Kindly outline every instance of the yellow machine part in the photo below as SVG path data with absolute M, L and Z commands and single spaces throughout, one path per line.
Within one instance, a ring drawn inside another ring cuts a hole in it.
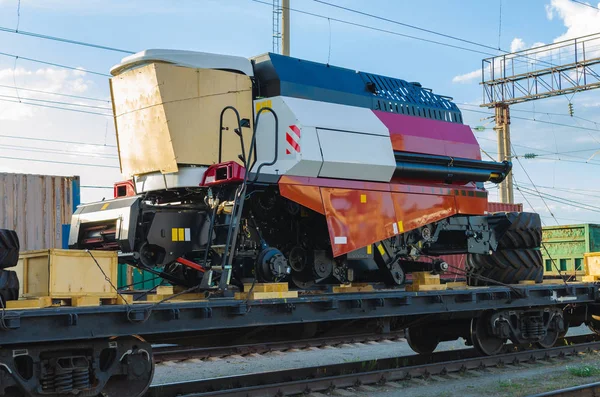
M 218 162 L 219 148 L 219 119 L 221 111 L 227 106 L 234 106 L 239 112 L 241 117 L 253 121 L 252 83 L 248 76 L 220 70 L 188 68 L 164 63 L 152 63 L 129 70 L 112 78 L 110 83 L 122 176 L 127 178 L 153 172 L 172 173 L 178 171 L 178 164 L 210 165 Z M 241 152 L 239 137 L 233 132 L 238 124 L 233 112 L 228 111 L 224 119 L 224 126 L 229 128 L 223 134 L 222 161 L 239 161 L 238 156 Z M 243 128 L 246 152 L 250 144 L 252 128 Z

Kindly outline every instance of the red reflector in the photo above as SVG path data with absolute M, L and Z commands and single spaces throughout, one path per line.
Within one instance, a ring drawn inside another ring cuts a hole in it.
M 204 174 L 203 180 L 200 186 L 208 186 L 229 183 L 239 183 L 243 181 L 246 171 L 244 167 L 233 161 L 211 165 Z

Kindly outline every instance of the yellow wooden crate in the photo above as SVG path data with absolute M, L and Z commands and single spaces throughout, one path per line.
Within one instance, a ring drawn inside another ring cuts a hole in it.
M 594 252 L 590 253 L 584 253 L 585 274 L 589 276 L 600 276 L 600 252 Z
M 35 297 L 48 296 L 57 298 L 62 297 L 94 296 L 108 298 L 117 297 L 117 294 L 111 286 L 88 252 L 80 250 L 49 249 L 45 250 L 27 251 L 21 252 L 18 263 L 15 269 L 20 283 L 20 297 Z M 118 267 L 117 253 L 109 251 L 90 251 L 104 272 L 116 287 Z

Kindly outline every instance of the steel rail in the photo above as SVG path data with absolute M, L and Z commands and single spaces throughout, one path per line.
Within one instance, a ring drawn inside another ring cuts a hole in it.
M 600 394 L 600 382 L 595 382 L 593 383 L 585 384 L 552 391 L 542 393 L 533 395 L 528 397 L 545 397 L 556 396 L 567 397 L 596 396 Z
M 214 357 L 223 357 L 235 355 L 262 354 L 274 351 L 284 351 L 292 349 L 304 349 L 312 347 L 333 346 L 344 344 L 363 343 L 374 341 L 392 340 L 404 337 L 404 332 L 393 332 L 385 334 L 376 334 L 372 333 L 340 336 L 327 337 L 298 340 L 248 344 L 228 346 L 208 347 L 180 346 L 172 346 L 158 347 L 153 349 L 153 358 L 155 363 L 170 361 L 182 361 L 190 359 L 204 359 Z
M 494 356 L 482 356 L 474 349 L 438 352 L 430 355 L 416 355 L 303 368 L 297 368 L 279 371 L 222 377 L 187 382 L 153 385 L 144 397 L 169 397 L 182 396 L 186 397 L 239 396 L 252 397 L 281 396 L 332 390 L 336 388 L 345 388 L 358 385 L 381 384 L 386 382 L 407 380 L 413 377 L 426 377 L 473 370 L 532 362 L 575 355 L 583 352 L 600 349 L 600 339 L 595 334 L 561 339 L 558 343 L 560 346 L 547 349 L 520 350 L 510 345 L 506 348 L 518 350 Z

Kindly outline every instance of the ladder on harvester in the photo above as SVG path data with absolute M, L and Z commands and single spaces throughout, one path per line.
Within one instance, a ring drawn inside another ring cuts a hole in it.
M 236 116 L 238 127 L 233 131 L 240 137 L 241 153 L 239 157 L 245 168 L 245 173 L 243 182 L 236 188 L 232 209 L 228 223 L 220 225 L 227 227 L 227 234 L 220 266 L 221 274 L 218 287 L 222 290 L 227 289 L 231 281 L 233 261 L 237 247 L 237 239 L 241 222 L 248 183 L 256 183 L 261 167 L 275 164 L 278 157 L 278 118 L 274 111 L 267 107 L 263 107 L 257 112 L 250 146 L 248 153 L 248 157 L 246 158 L 242 131 L 242 127 L 250 126 L 248 120 L 244 120 L 240 119 L 239 113 L 233 106 L 227 106 L 222 111 L 220 117 L 219 146 L 219 164 L 222 160 L 222 134 L 225 129 L 223 126 L 223 116 L 228 111 L 233 111 Z M 256 163 L 249 164 L 254 153 L 256 141 L 256 132 L 259 124 L 260 116 L 265 111 L 269 112 L 273 115 L 275 122 L 275 150 L 274 159 L 269 162 L 259 164 L 256 170 L 252 181 L 249 181 L 249 176 L 250 170 Z M 217 205 L 213 209 L 209 231 L 208 241 L 205 253 L 205 264 L 211 247 L 212 235 L 215 224 L 215 220 L 217 213 Z M 200 288 L 210 288 L 212 284 L 212 270 L 207 270 L 204 274 Z

